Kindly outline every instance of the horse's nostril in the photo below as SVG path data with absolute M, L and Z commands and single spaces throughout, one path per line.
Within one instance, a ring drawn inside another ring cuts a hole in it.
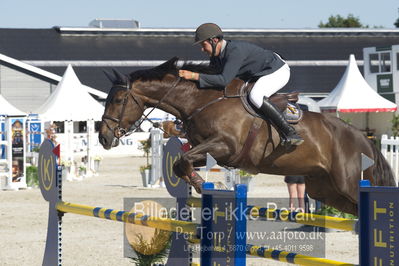
M 101 136 L 100 135 L 99 140 L 102 145 L 105 145 L 107 142 L 106 138 L 105 138 Z

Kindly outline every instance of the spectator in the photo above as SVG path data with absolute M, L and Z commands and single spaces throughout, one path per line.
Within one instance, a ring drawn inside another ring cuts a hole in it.
M 286 176 L 284 180 L 287 184 L 287 186 L 289 194 L 289 209 L 292 211 L 297 211 L 304 212 L 305 208 L 305 177 L 303 176 Z M 297 199 L 297 209 L 295 206 L 295 202 Z

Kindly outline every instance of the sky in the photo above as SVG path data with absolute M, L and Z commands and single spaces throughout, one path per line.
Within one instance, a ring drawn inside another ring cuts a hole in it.
M 398 10 L 399 6 L 399 0 L 279 0 L 275 1 L 263 0 L 232 0 L 228 1 L 216 0 L 185 1 L 179 0 L 68 0 L 0 0 L 0 28 L 49 28 L 56 26 L 87 27 L 89 22 L 97 18 L 110 19 L 133 19 L 138 20 L 142 28 L 194 28 L 205 22 L 213 22 L 218 24 L 223 28 L 293 29 L 298 28 L 318 28 L 319 22 L 327 22 L 329 15 L 340 15 L 346 18 L 350 13 L 359 18 L 361 23 L 372 27 L 395 28 L 393 24 L 399 16 Z

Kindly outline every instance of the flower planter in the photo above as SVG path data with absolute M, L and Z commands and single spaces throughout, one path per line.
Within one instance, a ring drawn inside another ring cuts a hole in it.
M 250 183 L 253 177 L 254 176 L 241 176 L 240 179 L 240 184 L 245 184 L 247 187 L 249 191 L 249 189 Z
M 39 156 L 38 152 L 32 152 L 32 162 L 31 160 L 32 165 L 37 166 L 38 166 L 38 160 Z
M 62 167 L 62 181 L 68 180 L 67 179 L 69 173 L 67 168 L 66 167 Z
M 97 173 L 99 170 L 100 161 L 98 160 L 94 160 L 94 171 Z
M 79 176 L 81 177 L 85 177 L 86 173 L 86 169 L 79 169 Z
M 142 178 L 143 187 L 147 187 L 149 186 L 150 174 L 151 174 L 150 169 L 145 169 L 144 171 L 140 171 Z

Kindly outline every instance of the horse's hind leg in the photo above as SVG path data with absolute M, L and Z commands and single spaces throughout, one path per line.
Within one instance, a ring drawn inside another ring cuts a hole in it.
M 217 140 L 204 142 L 196 146 L 189 151 L 183 154 L 183 156 L 174 164 L 173 169 L 176 175 L 180 177 L 190 184 L 195 188 L 198 193 L 201 193 L 202 183 L 205 181 L 193 170 L 193 165 L 197 166 L 201 166 L 205 165 L 206 161 L 206 153 L 210 154 L 217 160 L 223 158 L 226 154 L 230 154 L 227 145 Z

